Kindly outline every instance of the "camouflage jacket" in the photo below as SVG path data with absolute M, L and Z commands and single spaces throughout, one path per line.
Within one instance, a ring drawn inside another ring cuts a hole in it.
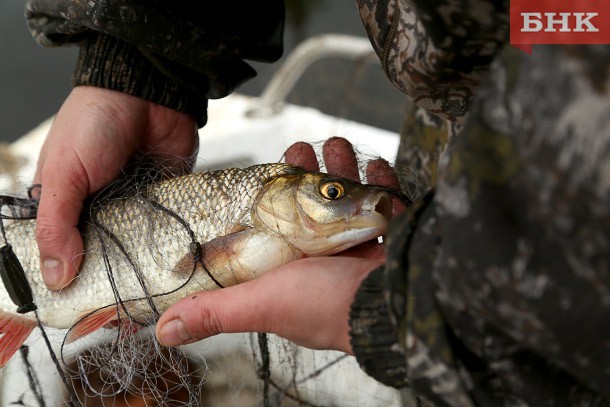
M 410 169 L 407 184 L 419 201 L 411 211 L 394 220 L 387 241 L 386 268 L 373 272 L 363 284 L 352 307 L 352 343 L 363 368 L 379 380 L 394 386 L 410 386 L 422 399 L 436 405 L 597 406 L 610 404 L 610 328 L 606 321 L 610 318 L 610 120 L 610 46 L 537 46 L 531 56 L 506 45 L 507 3 L 487 1 L 464 2 L 450 0 L 433 4 L 421 1 L 357 2 L 372 41 L 390 79 L 429 113 L 413 108 L 406 119 L 399 161 Z M 435 85 L 439 72 L 454 80 Z M 474 59 L 470 65 L 463 62 L 461 54 Z M 440 64 L 426 71 L 430 59 Z

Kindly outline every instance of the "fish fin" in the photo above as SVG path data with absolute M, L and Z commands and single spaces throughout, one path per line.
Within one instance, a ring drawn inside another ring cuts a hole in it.
M 201 247 L 201 258 L 209 273 L 217 278 L 225 287 L 245 282 L 253 279 L 272 269 L 302 257 L 286 240 L 281 237 L 271 235 L 252 229 L 246 229 L 242 231 L 211 240 Z
M 195 272 L 206 272 L 210 278 L 211 284 L 201 285 L 201 289 L 212 289 L 225 287 L 251 280 L 267 271 L 289 262 L 303 257 L 302 253 L 296 250 L 283 238 L 263 233 L 251 228 L 244 227 L 238 231 L 230 234 L 218 237 L 200 245 L 200 252 L 196 254 L 200 261 L 195 262 L 195 255 L 191 253 L 185 254 L 174 266 L 171 271 L 185 277 L 189 277 Z
M 116 308 L 114 307 L 108 307 L 91 312 L 91 311 L 84 313 L 82 317 L 71 327 L 66 337 L 65 342 L 67 344 L 71 343 L 94 332 L 115 320 L 119 319 Z
M 195 258 L 200 259 L 206 254 L 206 248 L 218 246 L 229 246 L 234 245 L 233 241 L 242 241 L 244 235 L 249 234 L 247 226 L 236 224 L 227 233 L 226 235 L 219 237 L 200 245 L 198 254 L 188 253 L 179 260 L 174 266 L 172 270 L 173 272 L 183 276 L 189 276 L 192 274 L 197 262 Z
M 18 349 L 19 349 L 35 327 L 36 327 L 36 323 L 31 319 L 24 316 L 9 313 L 0 310 L 0 367 L 4 366 Z
M 186 277 L 190 276 L 193 272 L 194 267 L 196 266 L 195 255 L 191 253 L 188 253 L 180 259 L 173 267 L 172 272 Z

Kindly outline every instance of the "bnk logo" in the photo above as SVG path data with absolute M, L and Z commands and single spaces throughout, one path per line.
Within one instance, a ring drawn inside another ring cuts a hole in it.
M 598 16 L 598 13 L 544 13 L 545 20 L 542 19 L 542 13 L 521 13 L 523 23 L 522 32 L 538 32 L 544 29 L 545 32 L 597 32 L 600 30 L 591 23 L 591 18 Z
M 610 44 L 610 1 L 606 0 L 510 0 L 510 43 L 529 53 L 533 44 Z

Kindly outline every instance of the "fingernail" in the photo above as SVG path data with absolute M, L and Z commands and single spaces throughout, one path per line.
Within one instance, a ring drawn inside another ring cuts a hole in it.
M 53 289 L 58 288 L 61 284 L 63 280 L 63 264 L 59 260 L 52 258 L 48 258 L 43 261 L 43 279 L 45 283 L 48 287 Z
M 158 339 L 161 344 L 165 346 L 172 347 L 189 343 L 194 342 L 193 338 L 190 335 L 186 329 L 184 322 L 180 319 L 173 319 L 163 325 L 160 329 L 158 333 Z

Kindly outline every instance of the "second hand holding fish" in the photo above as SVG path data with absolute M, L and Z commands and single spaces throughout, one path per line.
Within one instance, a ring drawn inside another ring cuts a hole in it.
M 383 264 L 383 247 L 377 244 L 361 244 L 340 256 L 309 258 L 295 261 L 270 272 L 258 279 L 240 285 L 211 292 L 200 292 L 183 299 L 168 309 L 159 320 L 156 330 L 159 341 L 166 346 L 175 346 L 194 342 L 220 333 L 253 332 L 273 333 L 306 347 L 316 349 L 338 350 L 353 354 L 349 338 L 348 314 L 355 294 L 363 279 L 373 270 Z M 325 143 L 323 153 L 328 173 L 358 180 L 357 161 L 351 144 L 344 139 L 332 138 Z M 368 164 L 367 173 L 369 182 L 392 188 L 399 188 L 398 181 L 389 164 L 383 160 L 376 160 Z M 286 162 L 301 166 L 310 171 L 317 171 L 318 165 L 314 151 L 307 143 L 296 143 L 286 153 Z M 395 199 L 394 214 L 405 208 Z

